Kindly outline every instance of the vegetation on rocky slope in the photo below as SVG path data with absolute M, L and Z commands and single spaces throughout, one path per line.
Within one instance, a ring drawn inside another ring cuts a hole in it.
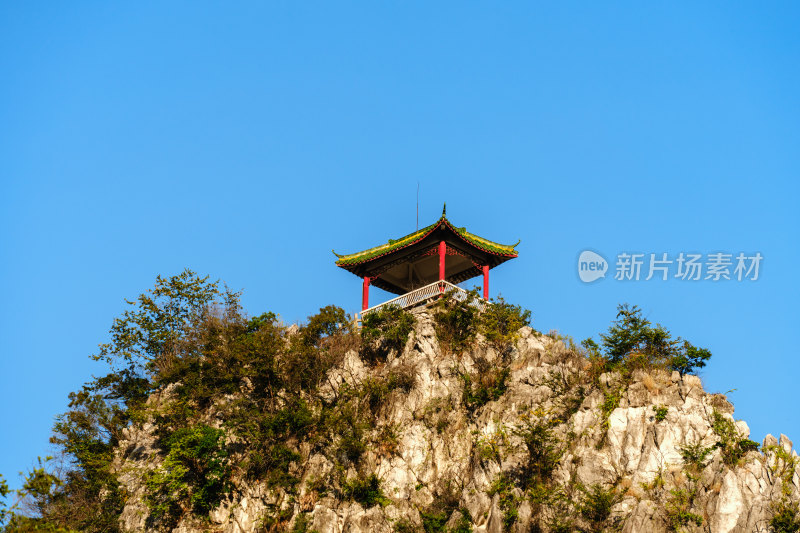
M 284 326 L 273 312 L 250 317 L 240 307 L 239 294 L 188 271 L 169 278 L 157 278 L 154 288 L 141 296 L 112 324 L 110 339 L 94 357 L 109 364 L 109 372 L 70 395 L 69 410 L 57 419 L 51 440 L 60 453 L 56 458 L 42 459 L 15 496 L 0 477 L 0 524 L 4 531 L 120 531 L 127 509 L 138 509 L 148 530 L 167 531 L 179 526 L 223 530 L 217 514 L 257 492 L 260 504 L 255 531 L 311 531 L 321 523 L 314 504 L 355 505 L 393 531 L 466 532 L 474 528 L 558 532 L 619 530 L 638 512 L 637 501 L 655 505 L 648 516 L 667 532 L 707 528 L 709 518 L 699 502 L 708 501 L 718 479 L 709 469 L 725 472 L 743 467 L 758 447 L 726 413 L 714 409 L 707 420 L 713 439 L 679 444 L 680 469 L 657 473 L 636 485 L 623 471 L 608 479 L 581 477 L 581 458 L 616 445 L 614 414 L 643 394 L 651 427 L 674 420 L 677 407 L 649 400 L 689 394 L 681 378 L 704 366 L 712 355 L 647 320 L 636 306 L 621 305 L 609 330 L 597 342 L 589 338 L 579 345 L 553 332 L 546 336 L 530 331 L 531 312 L 499 299 L 482 311 L 447 294 L 416 316 L 393 306 L 367 315 L 358 329 L 341 308 L 326 306 L 300 326 Z M 451 471 L 433 483 L 424 472 L 408 497 L 397 484 L 385 485 L 380 466 L 407 458 L 411 424 L 450 445 L 467 441 L 468 455 L 452 462 Z M 778 484 L 764 527 L 775 532 L 800 531 L 795 482 L 797 459 L 782 445 L 770 445 L 761 458 Z M 430 327 L 437 344 L 434 366 L 423 375 L 403 354 L 431 352 L 423 328 Z M 522 336 L 543 349 L 535 364 L 518 356 Z M 725 408 L 727 401 L 710 396 L 702 401 Z M 433 387 L 434 381 L 444 393 L 411 393 Z M 497 407 L 510 395 L 513 415 L 504 408 Z M 398 413 L 408 403 L 411 414 Z

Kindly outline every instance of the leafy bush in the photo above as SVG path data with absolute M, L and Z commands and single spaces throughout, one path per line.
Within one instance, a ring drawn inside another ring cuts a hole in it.
M 475 440 L 474 448 L 482 460 L 495 460 L 498 464 L 502 462 L 504 451 L 508 446 L 509 442 L 506 430 L 504 426 L 501 424 L 496 427 L 494 431 L 489 433 L 484 434 Z
M 800 462 L 800 457 L 789 452 L 780 444 L 766 445 L 762 450 L 774 461 L 768 464 L 770 471 L 781 480 L 784 492 L 791 491 L 791 486 L 793 477 Z
M 582 382 L 581 378 L 585 377 L 582 372 L 577 372 L 573 373 L 562 369 L 550 371 L 541 383 L 549 388 L 553 393 L 553 400 L 558 406 L 558 418 L 565 420 L 570 418 L 581 406 L 587 394 L 587 388 Z
M 622 500 L 622 495 L 618 493 L 615 487 L 604 489 L 600 484 L 595 484 L 589 487 L 579 486 L 579 488 L 584 495 L 579 505 L 579 510 L 582 517 L 591 523 L 592 531 L 604 531 L 604 528 L 611 514 L 612 507 Z
M 0 501 L 0 527 L 4 525 L 8 516 L 9 518 L 14 509 L 9 509 L 7 505 L 4 501 Z M 1 473 L 0 476 L 0 498 L 5 499 L 11 491 L 10 490 L 5 479 Z
M 383 360 L 389 351 L 401 352 L 415 324 L 415 319 L 412 315 L 395 304 L 383 307 L 376 311 L 366 314 L 362 321 L 361 336 L 362 342 L 362 355 L 369 361 Z
M 428 428 L 434 429 L 439 433 L 443 432 L 449 424 L 448 416 L 453 407 L 449 398 L 443 398 L 439 397 L 431 399 L 425 407 L 422 414 L 422 418 Z
M 665 420 L 668 412 L 668 407 L 664 405 L 653 405 L 653 409 L 655 413 L 655 420 L 658 422 Z
M 423 529 L 425 533 L 472 533 L 473 529 L 469 512 L 464 508 L 459 508 L 452 506 L 442 507 L 437 501 L 432 506 L 426 510 L 420 510 L 420 514 L 422 521 Z M 446 528 L 447 522 L 451 519 L 453 512 L 460 512 L 460 517 L 456 524 L 450 528 Z M 409 524 L 407 524 L 408 529 L 402 530 L 396 528 L 396 531 L 418 531 Z
M 365 400 L 370 409 L 373 414 L 377 414 L 380 408 L 384 405 L 386 396 L 389 394 L 389 388 L 387 380 L 376 378 L 368 377 L 360 384 L 360 390 L 356 393 Z
M 454 297 L 454 291 L 448 291 L 433 304 L 434 314 L 434 327 L 437 338 L 445 350 L 454 353 L 460 353 L 474 342 L 478 331 L 478 309 L 468 303 L 478 298 L 476 291 L 470 291 L 469 296 L 464 300 L 460 300 Z
M 702 348 L 698 348 L 694 346 L 687 341 L 684 341 L 681 349 L 676 350 L 669 359 L 669 369 L 678 371 L 681 375 L 695 373 L 695 370 L 704 367 L 711 354 L 709 350 Z
M 510 345 L 517 339 L 519 329 L 530 324 L 531 314 L 530 310 L 523 310 L 520 306 L 507 303 L 501 296 L 487 306 L 479 316 L 479 325 L 480 331 L 488 341 L 499 347 L 505 347 Z
M 772 515 L 769 521 L 769 528 L 772 533 L 796 533 L 800 532 L 800 507 L 797 502 L 792 501 L 785 497 L 771 506 Z
M 623 392 L 623 389 L 617 389 L 604 392 L 604 399 L 600 406 L 602 421 L 601 425 L 604 430 L 609 428 L 609 418 L 613 411 L 619 407 Z
M 203 425 L 199 425 L 194 427 L 179 429 L 166 442 L 166 456 L 160 467 L 147 474 L 146 483 L 148 490 L 145 500 L 151 511 L 149 519 L 151 524 L 173 525 L 179 516 L 183 507 L 189 507 L 198 513 L 204 514 L 217 505 L 230 489 L 228 455 L 224 447 L 225 441 L 225 431 Z
M 73 531 L 71 524 L 80 524 L 88 531 L 118 531 L 118 524 L 113 515 L 109 516 L 110 511 L 121 511 L 121 500 L 118 492 L 108 493 L 108 503 L 113 507 L 107 511 L 100 509 L 90 500 L 84 500 L 80 489 L 85 488 L 86 479 L 76 476 L 72 479 L 61 477 L 53 473 L 53 468 L 50 464 L 52 457 L 37 457 L 37 463 L 24 478 L 22 488 L 14 492 L 17 499 L 9 506 L 0 501 L 0 530 L 7 532 L 50 531 Z M 0 498 L 6 497 L 12 492 L 0 474 Z M 81 508 L 80 504 L 87 504 L 89 508 Z
M 555 436 L 553 429 L 559 421 L 545 417 L 543 412 L 537 412 L 523 418 L 525 424 L 514 433 L 521 437 L 528 453 L 527 464 L 521 480 L 524 487 L 528 487 L 533 482 L 544 483 L 550 480 L 564 452 L 564 448 L 560 440 Z
M 414 367 L 407 365 L 399 366 L 390 371 L 387 378 L 387 385 L 390 391 L 391 390 L 399 389 L 407 393 L 413 388 L 416 379 Z
M 296 477 L 289 474 L 289 464 L 300 459 L 300 455 L 285 444 L 289 441 L 307 435 L 318 421 L 302 398 L 290 398 L 283 407 L 273 410 L 265 409 L 257 402 L 245 397 L 236 402 L 227 418 L 226 426 L 237 438 L 236 448 L 242 448 L 243 457 L 237 466 L 248 479 L 265 480 L 269 486 L 293 487 L 299 481 Z
M 293 527 L 290 533 L 314 533 L 317 531 L 316 529 L 310 530 L 311 521 L 307 513 L 300 513 L 296 519 Z
M 670 496 L 667 500 L 665 505 L 666 523 L 669 531 L 679 532 L 692 523 L 700 527 L 703 523 L 703 517 L 691 512 L 691 508 L 696 494 L 696 488 L 688 489 L 675 489 L 670 491 Z
M 435 331 L 440 344 L 449 352 L 460 353 L 474 342 L 479 332 L 490 342 L 499 349 L 506 349 L 516 340 L 520 328 L 530 325 L 531 312 L 516 305 L 509 304 L 500 296 L 480 311 L 472 304 L 480 299 L 476 290 L 469 291 L 464 299 L 457 298 L 455 291 L 447 291 L 433 306 Z
M 591 359 L 594 358 L 598 358 L 602 357 L 600 347 L 595 340 L 591 338 L 588 338 L 581 341 L 580 344 L 583 349 L 586 356 Z
M 352 339 L 354 335 L 344 310 L 335 306 L 327 306 L 320 309 L 319 313 L 308 317 L 308 323 L 300 329 L 299 333 L 291 338 L 291 346 L 281 362 L 286 374 L 286 385 L 294 391 L 307 390 L 314 390 L 330 369 L 342 358 L 347 349 L 353 345 Z M 339 346 L 338 350 L 331 349 Z
M 469 512 L 466 508 L 460 508 L 459 511 L 461 515 L 458 521 L 453 527 L 449 529 L 448 533 L 473 533 L 472 519 Z
M 477 381 L 473 382 L 473 378 L 468 373 L 462 373 L 461 378 L 464 384 L 464 402 L 468 410 L 471 412 L 481 407 L 490 401 L 498 400 L 507 390 L 507 380 L 511 371 L 507 368 L 496 368 L 484 371 L 479 371 Z
M 391 502 L 384 495 L 380 487 L 380 481 L 375 474 L 371 474 L 365 478 L 359 477 L 345 482 L 343 488 L 344 496 L 361 504 L 365 509 L 377 505 L 387 505 Z
M 431 510 L 420 510 L 420 515 L 422 520 L 423 530 L 427 533 L 443 533 L 445 530 L 445 525 L 450 516 L 450 511 L 441 509 L 437 510 L 433 509 Z
M 685 464 L 696 470 L 702 469 L 705 464 L 707 456 L 713 451 L 714 447 L 704 447 L 701 442 L 697 442 L 688 445 L 679 447 L 680 454 Z
M 728 466 L 737 466 L 748 451 L 757 451 L 759 447 L 758 443 L 742 436 L 739 432 L 733 420 L 727 418 L 714 409 L 713 416 L 712 429 L 718 437 L 717 447 L 722 451 L 723 461 Z
M 418 529 L 414 524 L 409 521 L 404 519 L 400 519 L 395 523 L 393 528 L 396 533 L 417 533 Z
M 308 317 L 308 322 L 301 330 L 301 336 L 304 342 L 310 346 L 319 346 L 322 339 L 344 332 L 350 331 L 351 326 L 347 316 L 344 310 L 337 306 L 330 305 L 319 309 L 319 313 Z
M 367 424 L 364 420 L 360 418 L 355 410 L 351 407 L 347 406 L 338 414 L 333 418 L 333 434 L 339 436 L 337 451 L 337 455 L 345 461 L 357 463 L 367 448 L 367 443 L 364 436 Z
M 490 487 L 488 493 L 489 496 L 499 495 L 499 504 L 500 508 L 503 512 L 503 522 L 504 530 L 509 530 L 517 520 L 519 515 L 518 508 L 519 501 L 513 492 L 515 486 L 512 479 L 506 473 L 501 473 L 495 480 Z

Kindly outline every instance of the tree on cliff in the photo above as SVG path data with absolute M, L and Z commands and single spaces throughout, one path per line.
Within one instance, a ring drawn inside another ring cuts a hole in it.
M 604 351 L 604 355 L 612 366 L 626 365 L 630 367 L 659 366 L 678 371 L 682 375 L 695 372 L 705 366 L 711 355 L 709 350 L 697 347 L 679 337 L 673 338 L 668 329 L 658 323 L 654 325 L 642 315 L 640 307 L 621 303 L 617 309 L 616 319 L 609 328 L 608 332 L 600 335 Z M 599 346 L 590 339 L 583 345 L 599 354 Z

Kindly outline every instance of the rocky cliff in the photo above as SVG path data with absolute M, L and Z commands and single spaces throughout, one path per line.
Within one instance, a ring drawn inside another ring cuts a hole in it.
M 323 430 L 286 441 L 293 454 L 284 469 L 295 483 L 240 478 L 217 506 L 206 514 L 183 512 L 173 531 L 317 531 L 321 533 L 416 531 L 500 532 L 505 531 L 617 531 L 628 532 L 707 531 L 714 533 L 770 531 L 780 526 L 780 514 L 797 504 L 800 487 L 796 455 L 788 438 L 768 436 L 760 447 L 748 439 L 748 425 L 733 418 L 733 407 L 723 395 L 706 393 L 698 377 L 654 368 L 592 375 L 592 362 L 556 335 L 544 335 L 524 326 L 511 346 L 499 347 L 481 337 L 463 352 L 440 346 L 430 313 L 421 311 L 404 346 L 379 360 L 364 359 L 355 348 L 347 351 L 328 371 L 308 404 L 316 417 L 324 411 L 330 421 Z M 156 445 L 159 416 L 153 415 L 127 428 L 117 450 L 114 468 L 128 496 L 120 521 L 129 532 L 156 529 L 146 497 L 152 473 L 163 467 L 165 453 Z M 250 383 L 209 405 L 201 416 L 210 428 L 224 428 L 226 405 L 259 385 Z M 149 398 L 153 414 L 168 408 L 173 394 L 168 386 Z

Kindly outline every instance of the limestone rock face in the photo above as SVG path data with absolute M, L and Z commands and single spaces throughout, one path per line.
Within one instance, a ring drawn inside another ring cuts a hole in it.
M 778 501 L 797 502 L 800 486 L 792 443 L 785 436 L 765 438 L 760 452 L 747 445 L 748 427 L 732 418 L 733 408 L 723 395 L 704 393 L 699 377 L 662 371 L 636 371 L 628 377 L 608 373 L 591 380 L 588 360 L 570 351 L 561 341 L 523 327 L 514 345 L 502 350 L 483 342 L 461 354 L 446 353 L 438 343 L 430 315 L 422 313 L 402 353 L 393 353 L 380 365 L 370 365 L 351 350 L 321 384 L 319 395 L 327 401 L 335 397 L 345 382 L 350 388 L 371 377 L 384 376 L 399 368 L 412 369 L 414 378 L 410 390 L 391 390 L 378 410 L 370 436 L 390 427 L 394 437 L 392 449 L 368 446 L 356 469 L 377 475 L 385 502 L 368 507 L 314 487 L 314 481 L 330 477 L 339 463 L 331 450 L 298 443 L 302 460 L 292 466 L 301 481 L 293 495 L 257 482 L 240 483 L 231 496 L 202 520 L 187 515 L 174 531 L 218 531 L 233 533 L 267 530 L 267 516 L 284 517 L 272 530 L 365 533 L 422 530 L 423 519 L 445 498 L 451 501 L 442 531 L 550 531 L 559 524 L 572 524 L 573 530 L 616 530 L 624 533 L 682 531 L 721 533 L 766 531 Z M 119 447 L 116 467 L 129 498 L 120 522 L 127 531 L 147 530 L 143 475 L 161 462 L 151 423 L 130 427 Z M 556 442 L 557 465 L 540 481 L 548 494 L 536 494 L 532 485 L 519 481 L 529 469 L 532 443 L 525 440 L 525 429 L 539 420 Z M 489 369 L 508 368 L 503 394 L 481 405 L 467 405 L 463 375 L 479 377 Z M 613 495 L 609 513 L 592 517 L 586 508 L 592 489 Z M 733 428 L 733 442 L 720 437 L 721 427 Z M 163 402 L 170 390 L 164 390 L 149 401 Z M 355 465 L 345 474 L 355 474 Z

